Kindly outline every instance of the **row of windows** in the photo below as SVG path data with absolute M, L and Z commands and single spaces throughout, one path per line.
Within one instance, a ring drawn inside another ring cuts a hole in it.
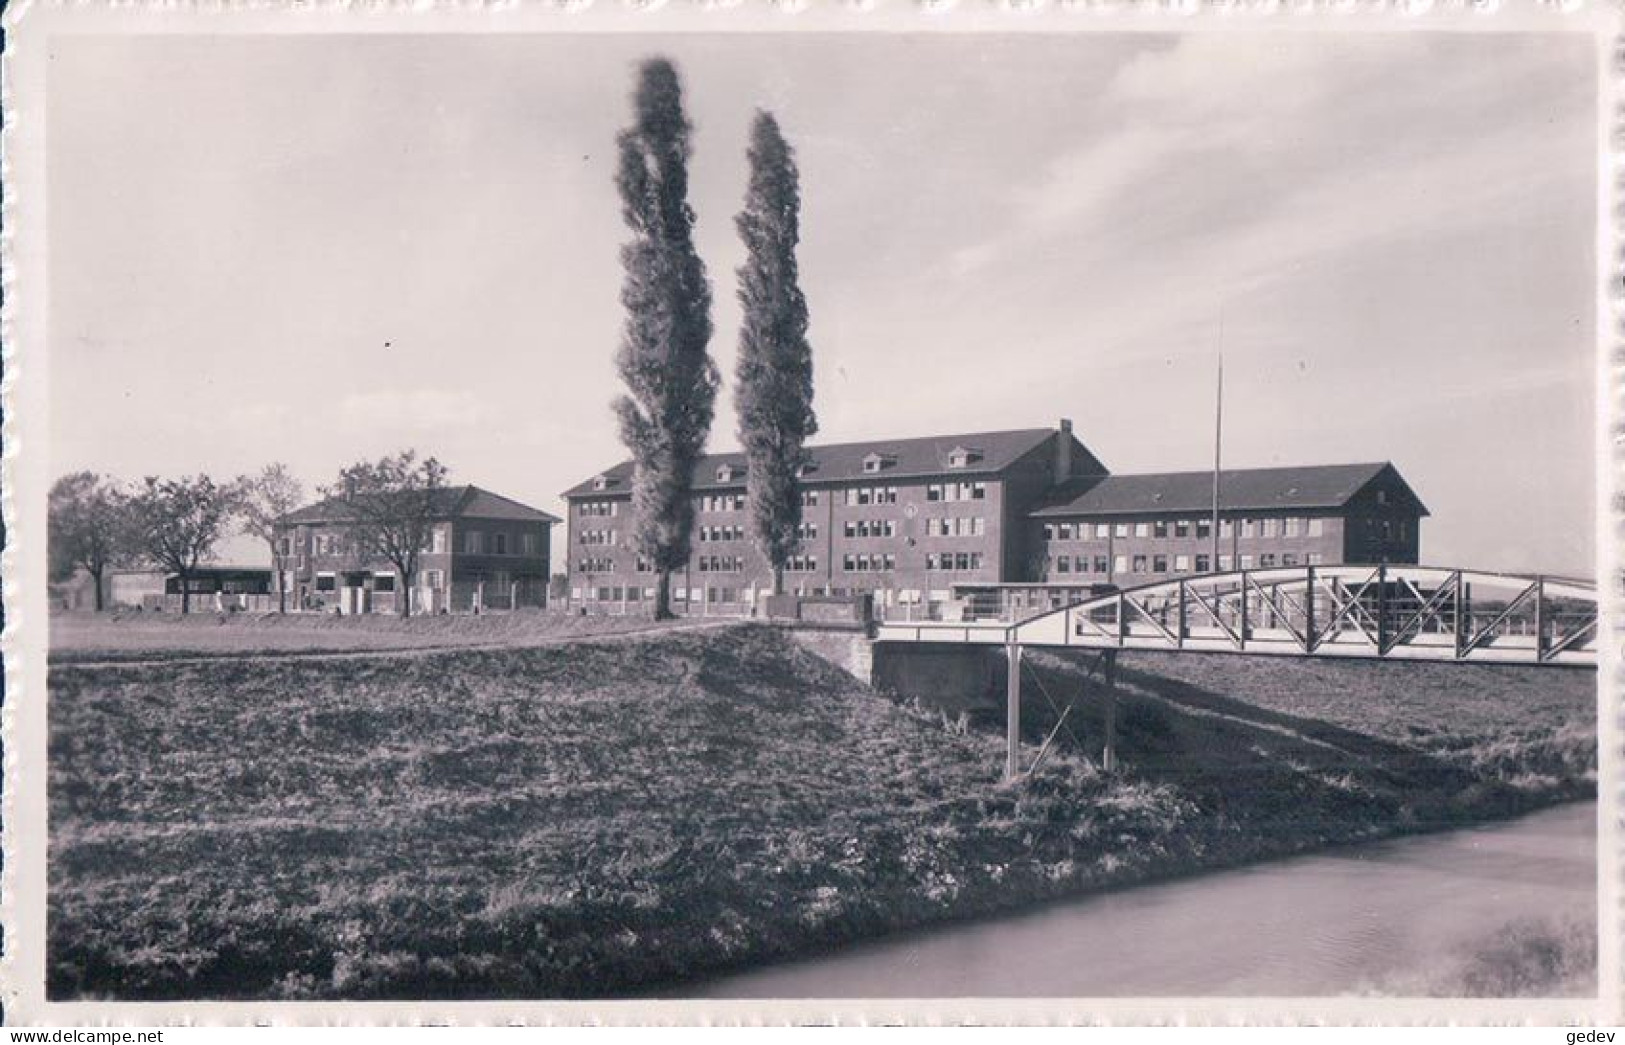
M 927 553 L 926 564 L 928 570 L 976 570 L 982 568 L 982 554 L 978 552 L 945 552 L 941 553 Z
M 583 501 L 578 503 L 578 515 L 588 517 L 613 517 L 618 515 L 619 501 L 611 500 L 601 500 L 599 501 Z
M 785 566 L 786 572 L 816 572 L 818 568 L 818 561 L 816 556 L 802 555 L 792 555 L 787 560 Z
M 1210 538 L 1212 530 L 1211 517 L 1183 519 L 1106 523 L 1059 523 L 1042 525 L 1044 540 L 1082 540 L 1091 538 L 1103 539 L 1109 536 L 1148 538 Z M 1240 539 L 1310 536 L 1319 538 L 1324 532 L 1324 519 L 1293 517 L 1278 518 L 1271 517 L 1259 519 L 1220 520 L 1221 537 L 1235 536 L 1238 525 Z
M 926 487 L 927 501 L 942 501 L 951 502 L 971 500 L 984 500 L 986 496 L 986 488 L 984 482 L 956 482 L 958 483 L 931 484 Z
M 701 497 L 701 506 L 703 511 L 714 512 L 740 511 L 745 508 L 746 499 L 744 494 L 714 494 Z
M 583 546 L 618 546 L 617 530 L 580 530 L 578 534 L 577 543 Z
M 926 522 L 926 536 L 933 537 L 983 536 L 985 532 L 985 519 L 979 516 L 974 517 L 927 517 Z
M 896 536 L 896 525 L 895 520 L 887 519 L 877 520 L 847 520 L 844 524 L 844 536 L 848 538 L 868 538 L 881 537 L 890 538 Z
M 733 555 L 710 555 L 697 558 L 697 568 L 699 572 L 739 572 L 743 569 L 744 561 L 743 556 Z
M 797 526 L 796 533 L 796 537 L 801 540 L 805 540 L 816 539 L 818 535 L 818 525 L 814 522 L 802 522 Z
M 845 505 L 850 506 L 859 506 L 875 504 L 897 504 L 897 488 L 894 486 L 849 488 L 845 490 Z
M 1156 574 L 1193 572 L 1199 575 L 1210 572 L 1211 556 L 1207 554 L 1183 555 L 1118 555 L 1110 559 L 1106 556 L 1060 556 L 1050 560 L 1050 575 L 1081 574 L 1091 573 L 1100 575 L 1150 572 Z M 1291 567 L 1302 564 L 1321 565 L 1325 558 L 1319 553 L 1310 553 L 1304 557 L 1294 553 L 1267 553 L 1256 556 L 1244 555 L 1239 557 L 1240 569 Z M 1218 560 L 1220 572 L 1232 570 L 1233 557 L 1229 555 L 1220 555 Z
M 873 554 L 863 553 L 861 554 L 846 554 L 843 558 L 843 571 L 848 572 L 888 572 L 895 569 L 895 556 L 890 553 L 879 553 Z
M 576 571 L 586 573 L 604 573 L 615 572 L 616 562 L 614 558 L 587 557 L 578 560 Z
M 464 553 L 501 555 L 518 554 L 533 556 L 540 554 L 541 541 L 539 534 L 532 532 L 520 534 L 517 542 L 510 540 L 510 533 L 464 530 Z M 347 533 L 317 533 L 312 536 L 313 555 L 337 557 L 354 554 L 357 546 Z M 425 553 L 442 554 L 447 551 L 447 529 L 435 528 L 426 535 L 422 549 Z M 615 545 L 615 530 L 591 530 L 581 532 L 577 542 L 584 545 Z M 282 555 L 292 554 L 291 537 L 280 538 L 279 550 Z
M 740 523 L 714 526 L 700 526 L 699 531 L 699 539 L 703 542 L 734 541 L 743 540 L 745 536 L 745 528 Z

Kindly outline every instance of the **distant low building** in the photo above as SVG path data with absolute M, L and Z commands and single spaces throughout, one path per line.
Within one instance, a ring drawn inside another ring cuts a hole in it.
M 546 606 L 550 564 L 551 527 L 558 517 L 469 484 L 438 491 L 430 542 L 421 554 L 412 601 L 413 612 L 461 612 Z M 284 564 L 284 583 L 290 609 L 347 613 L 395 612 L 403 581 L 387 559 L 363 556 L 356 547 L 353 508 L 342 496 L 302 508 L 280 519 L 275 536 Z

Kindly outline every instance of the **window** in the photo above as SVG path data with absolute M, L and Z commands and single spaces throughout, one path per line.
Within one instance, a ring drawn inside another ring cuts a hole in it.
M 1190 568 L 1190 557 L 1187 555 L 1175 555 L 1174 568 L 1176 572 L 1189 572 Z
M 1190 534 L 1190 524 L 1189 520 L 1183 519 L 1175 520 L 1174 527 L 1174 536 L 1177 538 L 1187 538 Z
M 443 590 L 445 586 L 444 579 L 444 571 L 440 569 L 432 569 L 424 571 L 423 580 L 424 586 L 432 590 Z
M 1105 574 L 1109 572 L 1109 559 L 1105 556 L 1095 556 L 1093 564 L 1094 567 L 1093 572 L 1099 574 Z
M 803 522 L 798 524 L 796 534 L 798 539 L 805 540 L 809 540 L 816 539 L 818 535 L 818 525 L 814 522 Z
M 525 533 L 521 535 L 521 546 L 522 554 L 529 556 L 534 556 L 538 554 L 539 544 L 539 535 L 535 533 Z
M 1298 556 L 1294 553 L 1284 553 L 1281 558 L 1282 565 L 1290 567 L 1298 565 Z
M 1147 556 L 1143 555 L 1134 555 L 1132 558 L 1132 572 L 1139 573 L 1146 572 L 1147 566 Z
M 1380 489 L 1376 491 L 1376 503 L 1380 506 L 1386 506 L 1389 502 L 1388 491 Z
M 1211 560 L 1209 554 L 1196 554 L 1194 561 L 1195 573 L 1204 574 L 1211 572 Z
M 1097 523 L 1094 528 L 1095 530 L 1095 537 L 1099 539 L 1106 539 L 1110 534 L 1110 529 L 1108 523 Z
M 476 530 L 465 531 L 464 552 L 471 555 L 483 554 L 483 533 Z
M 1302 527 L 1302 520 L 1297 517 L 1288 517 L 1283 520 L 1283 536 L 1290 537 L 1297 537 L 1301 535 Z
M 291 554 L 291 540 L 288 536 L 283 536 L 278 539 L 278 554 L 281 556 L 287 556 Z
M 1061 556 L 1055 560 L 1055 572 L 1062 574 L 1069 573 L 1071 566 L 1070 558 L 1066 556 Z
M 1127 537 L 1129 533 L 1128 523 L 1115 523 L 1113 529 L 1113 534 L 1117 537 Z
M 1159 574 L 1168 572 L 1168 557 L 1164 554 L 1153 555 L 1152 564 L 1152 571 Z
M 1272 538 L 1278 536 L 1278 528 L 1279 520 L 1272 518 L 1266 518 L 1260 521 L 1261 529 L 1261 536 L 1265 538 Z
M 1308 553 L 1307 560 L 1308 565 L 1313 566 L 1323 565 L 1324 557 L 1322 553 Z
M 1242 555 L 1240 558 L 1240 569 L 1245 570 L 1251 569 L 1254 565 L 1254 556 L 1250 555 Z
M 318 592 L 332 592 L 336 590 L 336 576 L 332 573 L 317 573 L 315 580 L 315 590 Z
M 1255 535 L 1255 521 L 1250 518 L 1241 519 L 1241 531 L 1240 536 L 1245 539 L 1252 539 Z
M 496 555 L 508 555 L 508 534 L 499 532 L 492 535 L 492 553 Z
M 1072 540 L 1074 533 L 1074 526 L 1070 523 L 1061 523 L 1058 528 L 1058 539 L 1063 540 Z
M 1234 521 L 1229 519 L 1222 519 L 1220 523 L 1220 533 L 1222 537 L 1230 537 L 1234 535 L 1235 527 Z
M 1134 536 L 1144 538 L 1150 536 L 1150 524 L 1146 522 L 1138 522 L 1134 524 Z
M 1272 553 L 1266 553 L 1259 556 L 1259 564 L 1261 568 L 1273 568 L 1276 564 L 1276 555 Z
M 1114 568 L 1114 572 L 1119 574 L 1128 572 L 1128 557 L 1125 555 L 1116 555 L 1113 560 Z
M 808 507 L 816 506 L 818 503 L 818 492 L 815 490 L 803 490 L 801 493 L 801 502 L 803 506 Z
M 1307 534 L 1311 537 L 1319 537 L 1323 535 L 1324 529 L 1323 519 L 1317 517 L 1307 520 Z
M 396 589 L 396 576 L 392 573 L 376 574 L 373 579 L 373 590 L 377 592 L 388 592 L 393 593 Z
M 1167 537 L 1169 532 L 1167 520 L 1157 520 L 1152 524 L 1153 536 L 1160 539 Z
M 1212 534 L 1211 525 L 1211 518 L 1205 517 L 1197 520 L 1195 524 L 1196 537 L 1200 539 L 1210 539 Z
M 1229 571 L 1233 569 L 1233 556 L 1223 554 L 1219 556 L 1219 563 L 1218 568 L 1221 572 L 1225 571 Z
M 1050 541 L 1055 539 L 1055 527 L 1051 524 L 1045 523 L 1042 527 L 1042 533 L 1044 541 Z M 932 529 L 931 525 L 935 520 L 928 519 L 927 534 L 928 536 L 932 535 Z
M 1089 566 L 1089 556 L 1080 555 L 1075 557 L 1075 572 L 1080 574 L 1088 572 Z

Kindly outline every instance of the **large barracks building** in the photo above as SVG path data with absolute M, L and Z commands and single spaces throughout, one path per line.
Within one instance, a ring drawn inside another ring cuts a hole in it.
M 1051 589 L 1129 587 L 1186 574 L 1295 565 L 1418 561 L 1423 504 L 1390 463 L 1224 471 L 1220 474 L 1219 551 L 1215 562 L 1212 527 L 1212 471 L 1115 476 L 1076 437 L 1065 419 L 1057 428 L 975 433 L 808 447 L 800 478 L 804 512 L 800 548 L 786 568 L 785 590 L 803 594 L 873 594 L 876 608 L 944 602 L 992 585 L 1030 584 Z M 673 576 L 673 601 L 696 612 L 745 613 L 771 585 L 771 571 L 747 532 L 745 457 L 738 453 L 707 456 L 693 480 L 697 519 L 689 566 Z M 632 547 L 631 463 L 623 461 L 566 491 L 570 600 L 583 605 L 639 603 L 653 598 L 654 575 Z

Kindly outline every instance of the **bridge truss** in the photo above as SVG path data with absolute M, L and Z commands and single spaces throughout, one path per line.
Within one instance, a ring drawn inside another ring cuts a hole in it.
M 1588 582 L 1544 576 L 1524 576 L 1415 565 L 1339 565 L 1292 567 L 1211 574 L 1161 582 L 1093 597 L 1019 621 L 889 622 L 878 626 L 877 640 L 1202 652 L 1455 662 L 1595 666 L 1599 628 L 1597 588 Z

